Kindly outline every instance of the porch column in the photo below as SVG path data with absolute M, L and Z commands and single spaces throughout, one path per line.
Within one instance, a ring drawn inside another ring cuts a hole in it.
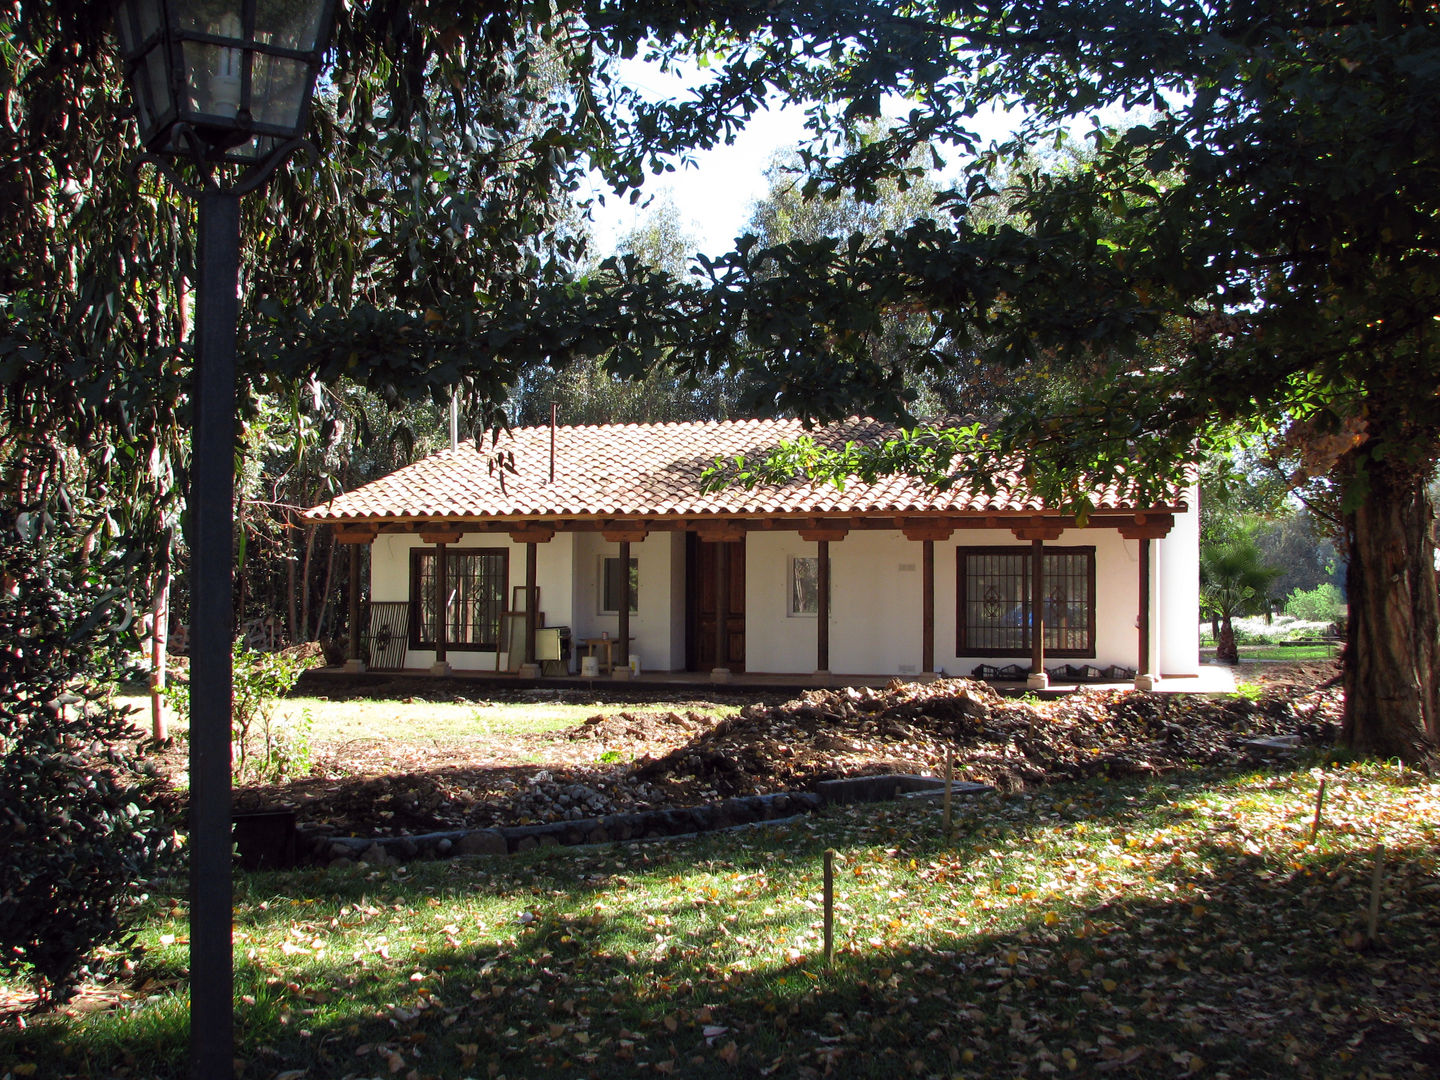
M 1027 679 L 1027 689 L 1046 689 L 1050 683 L 1044 668 L 1045 657 L 1044 648 L 1044 542 L 1057 540 L 1065 528 L 1066 521 L 1036 515 L 1010 526 L 1017 539 L 1031 541 L 1031 615 L 1030 626 L 1032 639 L 1031 660 L 1031 672 Z
M 449 583 L 447 567 L 447 543 L 437 543 L 436 570 L 436 627 L 435 658 L 430 673 L 437 675 L 448 675 L 451 671 L 447 655 L 449 600 Z
M 521 678 L 539 678 L 542 669 L 536 660 L 536 632 L 539 625 L 538 554 L 538 544 L 547 542 L 553 538 L 555 529 L 548 527 L 532 526 L 511 531 L 510 538 L 515 543 L 524 545 L 526 554 L 525 579 L 525 590 L 526 602 L 523 639 L 520 643 L 521 661 L 516 674 Z
M 621 570 L 621 584 L 617 615 L 617 634 L 618 640 L 612 648 L 612 678 L 621 682 L 630 678 L 630 651 L 629 642 L 631 634 L 630 613 L 634 599 L 629 570 L 632 543 L 642 542 L 648 534 L 649 524 L 644 521 L 611 521 L 602 527 L 602 539 L 618 544 L 618 557 Z
M 829 674 L 830 568 L 829 540 L 818 540 L 817 545 L 817 631 L 816 635 L 817 649 L 816 674 Z
M 459 526 L 442 530 L 422 531 L 420 535 L 422 542 L 436 545 L 436 624 L 435 659 L 430 672 L 435 675 L 449 675 L 451 670 L 447 657 L 448 629 L 448 619 L 450 608 L 450 584 L 448 570 L 447 546 L 461 541 L 463 533 Z
M 630 552 L 631 548 L 629 540 L 621 540 L 618 545 L 621 580 L 621 588 L 619 600 L 616 652 L 612 669 L 612 677 L 622 680 L 629 678 L 629 649 L 630 627 L 631 585 L 629 570 Z
M 377 533 L 372 530 L 338 528 L 335 534 L 336 542 L 347 545 L 349 556 L 347 605 L 348 609 L 348 627 L 346 659 L 342 669 L 347 673 L 361 673 L 367 669 L 361 657 L 361 637 L 362 631 L 360 598 L 361 574 L 361 549 L 363 544 L 367 549 Z
M 728 681 L 732 672 L 726 665 L 728 649 L 728 613 L 729 573 L 728 542 L 722 539 L 717 542 L 716 555 L 716 579 L 715 665 L 711 672 L 711 680 L 719 682 Z
M 926 538 L 922 543 L 922 643 L 921 674 L 928 676 L 935 676 L 934 649 L 934 541 Z
M 344 666 L 344 671 L 357 673 L 365 671 L 365 665 L 361 657 L 360 646 L 361 633 L 360 618 L 360 557 L 361 549 L 359 544 L 351 544 L 349 548 L 349 571 L 348 594 L 349 628 L 346 662 Z
M 526 592 L 526 604 L 524 637 L 522 653 L 522 662 L 518 673 L 521 678 L 537 678 L 541 671 L 536 661 L 536 632 L 538 620 L 538 597 L 537 593 L 538 567 L 538 545 L 533 539 L 525 542 L 526 562 L 525 584 Z
M 810 519 L 797 529 L 802 540 L 817 543 L 817 588 L 816 675 L 827 677 L 830 673 L 830 631 L 829 627 L 831 615 L 830 598 L 832 579 L 830 553 L 830 544 L 844 539 L 848 534 L 849 522 L 845 520 Z
M 907 539 L 922 544 L 921 653 L 919 670 L 921 679 L 933 679 L 937 677 L 935 661 L 935 587 L 934 580 L 935 558 L 935 542 L 949 539 L 953 532 L 953 526 L 942 519 L 929 519 L 911 518 L 901 522 L 902 530 Z
M 1174 514 L 1162 511 L 1135 512 L 1132 519 L 1119 523 L 1118 532 L 1123 539 L 1138 541 L 1138 586 L 1139 608 L 1136 621 L 1137 633 L 1137 666 L 1134 686 L 1139 690 L 1153 690 L 1160 677 L 1153 669 L 1152 646 L 1153 621 L 1152 617 L 1153 595 L 1151 584 L 1152 568 L 1152 540 L 1163 538 L 1174 525 Z
M 1031 662 L 1031 672 L 1027 680 L 1027 689 L 1041 689 L 1048 687 L 1048 676 L 1044 669 L 1044 633 L 1045 627 L 1044 608 L 1043 541 L 1039 538 L 1032 540 L 1031 613 L 1031 633 L 1032 639 Z
M 1153 690 L 1157 680 L 1152 670 L 1151 659 L 1151 611 L 1152 605 L 1151 582 L 1151 539 L 1147 537 L 1139 540 L 1139 611 L 1137 619 L 1138 639 L 1138 660 L 1135 687 L 1140 690 Z

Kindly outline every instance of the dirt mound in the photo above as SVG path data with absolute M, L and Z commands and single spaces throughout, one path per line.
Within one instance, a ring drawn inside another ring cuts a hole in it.
M 336 770 L 282 785 L 252 785 L 236 792 L 236 809 L 293 807 L 306 827 L 346 835 L 400 835 L 465 828 L 505 827 L 694 805 L 731 797 L 809 789 L 818 781 L 861 775 L 904 772 L 942 775 L 948 747 L 957 778 L 989 783 L 1005 789 L 1100 775 L 1152 774 L 1243 759 L 1247 739 L 1290 734 L 1317 745 L 1336 739 L 1342 703 L 1338 688 L 1317 688 L 1328 668 L 1313 672 L 1290 672 L 1256 699 L 1088 690 L 1046 701 L 1002 698 L 984 683 L 960 679 L 923 684 L 895 682 L 883 690 L 856 688 L 810 691 L 780 704 L 752 704 L 723 721 L 688 708 L 602 712 L 567 730 L 491 744 L 472 741 L 387 758 L 383 744 L 372 755 L 349 755 L 365 775 Z
M 1055 780 L 1164 771 L 1234 760 L 1250 738 L 1287 734 L 1315 743 L 1331 741 L 1338 732 L 1341 701 L 1337 690 L 1323 690 L 1300 696 L 1269 692 L 1256 701 L 1241 697 L 1223 699 L 1088 690 L 1047 702 L 1002 699 L 983 682 L 944 680 L 929 684 L 893 683 L 884 691 L 852 688 L 812 691 L 778 708 L 749 707 L 690 743 L 636 769 L 638 779 L 710 777 L 724 794 L 750 794 L 847 776 L 892 771 L 941 772 L 949 744 L 957 777 L 1009 788 Z

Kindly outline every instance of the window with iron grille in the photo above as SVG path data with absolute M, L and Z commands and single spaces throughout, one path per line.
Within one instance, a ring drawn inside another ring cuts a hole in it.
M 508 550 L 503 548 L 446 549 L 446 573 L 449 597 L 446 630 L 446 648 L 458 651 L 493 651 L 497 649 L 501 615 L 504 609 L 508 584 Z M 438 558 L 434 549 L 414 549 L 411 554 L 411 589 L 410 646 L 417 649 L 434 648 L 437 640 L 436 630 Z
M 1032 599 L 1032 551 L 1016 547 L 957 548 L 957 656 L 1029 656 L 1031 652 Z M 1095 564 L 1093 547 L 1046 548 L 1043 553 L 1042 582 L 1045 655 L 1063 657 L 1093 657 L 1095 653 Z

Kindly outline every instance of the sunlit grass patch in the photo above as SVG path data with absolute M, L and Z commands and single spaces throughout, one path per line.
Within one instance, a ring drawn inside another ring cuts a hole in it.
M 789 826 L 611 848 L 559 849 L 500 859 L 256 875 L 238 881 L 236 926 L 240 1048 L 250 1078 L 304 1068 L 309 1076 L 530 1077 L 677 1075 L 1007 1076 L 1104 1070 L 1118 1075 L 1353 1076 L 1368 1017 L 1404 1015 L 1438 1039 L 1432 970 L 1440 955 L 1440 785 L 1385 765 L 1320 763 L 1277 772 L 1092 783 L 982 799 L 958 807 L 954 842 L 943 839 L 938 806 L 896 803 L 838 809 Z M 0 1033 L 0 1058 L 65 1063 L 58 1076 L 182 1076 L 178 990 L 110 1016 Z M 184 905 L 159 902 L 144 931 L 142 969 L 172 976 L 184 965 Z M 824 964 L 822 857 L 836 848 L 835 959 Z M 1386 849 L 1380 942 L 1363 941 L 1376 844 Z M 1394 1075 L 1425 1061 L 1423 1042 L 1386 1038 Z M 1310 840 L 1321 767 L 1329 783 L 1321 830 Z

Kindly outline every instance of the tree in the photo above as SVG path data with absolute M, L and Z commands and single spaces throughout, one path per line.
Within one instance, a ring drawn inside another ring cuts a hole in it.
M 789 64 L 755 44 L 716 78 L 723 82 L 762 51 L 822 103 L 811 110 L 816 126 L 851 130 L 891 92 L 918 103 L 891 133 L 850 153 L 819 143 L 807 159 L 811 194 L 844 187 L 862 193 L 898 170 L 921 140 L 966 144 L 966 113 L 985 100 L 1028 107 L 1028 119 L 1008 148 L 978 155 L 947 199 L 948 219 L 824 256 L 791 244 L 761 252 L 745 246 L 714 266 L 716 340 L 745 329 L 780 403 L 830 416 L 863 401 L 903 414 L 901 383 L 854 341 L 877 311 L 922 307 L 943 333 L 1018 367 L 1043 355 L 1100 368 L 1069 408 L 1027 392 L 989 430 L 929 431 L 860 461 L 793 452 L 775 467 L 906 469 L 935 477 L 961 472 L 980 485 L 999 458 L 1023 457 L 1039 494 L 1084 508 L 1088 485 L 1120 480 L 1141 500 L 1183 481 L 1183 463 L 1248 431 L 1269 437 L 1277 454 L 1299 460 L 1292 482 L 1326 476 L 1338 492 L 1347 557 L 1350 643 L 1344 659 L 1346 741 L 1365 752 L 1416 759 L 1434 754 L 1440 734 L 1440 640 L 1428 484 L 1440 454 L 1440 399 L 1428 393 L 1440 302 L 1440 118 L 1424 105 L 1440 90 L 1440 32 L 1428 8 L 1383 2 L 1328 6 L 1296 0 L 1203 4 L 1181 1 L 967 5 L 933 0 L 897 12 L 863 5 L 791 5 L 784 10 L 804 22 L 807 46 Z M 1018 220 L 992 229 L 970 219 L 977 198 L 992 196 L 991 171 L 1079 116 L 1104 105 L 1151 109 L 1151 117 L 1124 130 L 1092 129 L 1093 161 L 1084 170 L 1022 176 L 1007 193 Z M 787 309 L 814 312 L 810 327 L 788 326 Z
M 1248 529 L 1217 543 L 1202 546 L 1200 556 L 1201 598 L 1202 609 L 1220 622 L 1216 640 L 1216 660 L 1235 665 L 1239 660 L 1232 620 L 1242 615 L 1267 613 L 1273 609 L 1272 589 L 1281 569 L 1265 563 L 1253 536 L 1253 529 Z

